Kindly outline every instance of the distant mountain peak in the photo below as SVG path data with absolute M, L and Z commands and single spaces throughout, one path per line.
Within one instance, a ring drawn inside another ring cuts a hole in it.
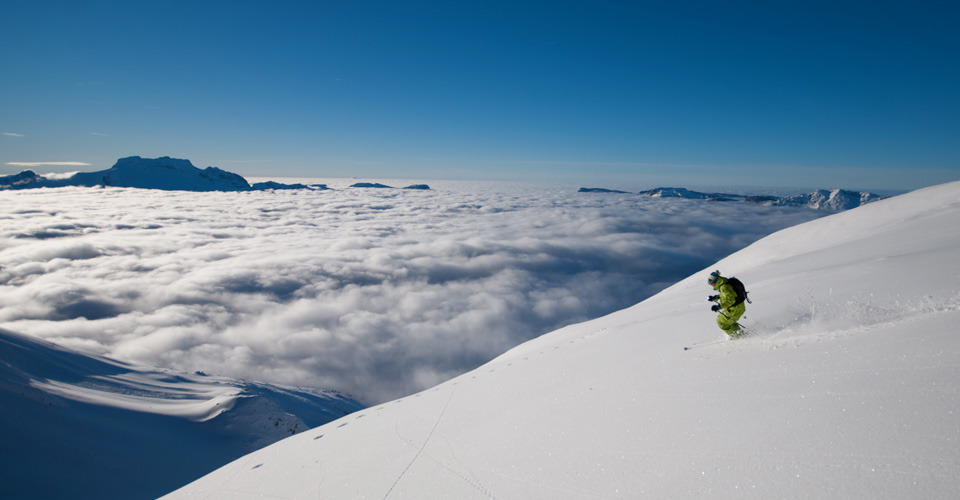
M 814 209 L 839 211 L 853 208 L 886 198 L 882 196 L 867 192 L 852 191 L 840 189 L 822 189 L 816 190 L 811 193 L 792 196 L 785 196 L 761 195 L 749 196 L 725 193 L 703 193 L 684 188 L 660 187 L 643 192 L 639 194 L 660 198 L 672 198 L 699 199 L 715 201 L 742 201 L 775 206 L 794 206 Z
M 145 159 L 138 156 L 120 158 L 110 170 L 88 174 L 77 174 L 85 179 L 89 177 L 97 185 L 169 190 L 202 191 L 244 191 L 252 189 L 249 184 L 242 176 L 213 167 L 208 167 L 202 170 L 194 166 L 189 160 L 172 158 L 166 156 L 154 159 Z
M 62 178 L 47 178 L 28 170 L 10 176 L 0 176 L 0 190 L 7 190 L 52 187 L 83 186 L 88 187 L 101 186 L 198 192 L 217 191 L 235 192 L 244 191 L 286 190 L 295 189 L 322 190 L 330 189 L 325 185 L 284 184 L 271 181 L 250 184 L 243 176 L 211 166 L 201 169 L 194 166 L 190 160 L 165 156 L 151 159 L 138 156 L 119 158 L 110 169 L 92 172 L 79 172 L 71 176 Z M 381 183 L 358 183 L 351 186 L 357 188 L 392 188 Z M 410 190 L 430 190 L 427 184 L 416 184 L 402 188 Z
M 31 170 L 26 170 L 16 174 L 5 176 L 0 176 L 0 190 L 9 189 L 23 189 L 21 188 L 29 187 L 43 179 L 43 178 Z
M 92 172 L 79 172 L 69 177 L 61 178 L 46 178 L 28 170 L 15 175 L 0 177 L 0 190 L 9 189 L 23 189 L 49 187 L 84 186 L 88 187 L 101 186 L 200 192 L 215 191 L 242 191 L 276 189 L 310 189 L 302 185 L 288 185 L 276 183 L 259 183 L 252 186 L 240 175 L 211 166 L 204 169 L 197 168 L 188 159 L 179 159 L 166 156 L 151 159 L 138 156 L 121 157 L 110 169 Z

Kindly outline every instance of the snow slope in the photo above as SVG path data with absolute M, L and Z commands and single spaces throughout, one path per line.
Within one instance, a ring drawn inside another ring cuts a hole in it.
M 549 333 L 512 350 L 476 370 L 418 394 L 350 415 L 250 454 L 165 497 L 171 499 L 322 498 L 709 498 L 713 499 L 772 498 L 960 498 L 960 331 L 960 182 L 910 193 L 780 231 L 717 263 L 715 267 L 746 282 L 754 302 L 743 322 L 763 335 L 683 349 L 721 339 L 708 303 L 707 268 L 630 309 Z
M 226 378 L 137 367 L 120 362 L 67 349 L 36 338 L 0 329 L 0 429 L 4 429 L 0 446 L 0 498 L 153 498 L 247 453 L 291 435 L 335 419 L 361 408 L 356 402 L 335 393 L 251 383 Z

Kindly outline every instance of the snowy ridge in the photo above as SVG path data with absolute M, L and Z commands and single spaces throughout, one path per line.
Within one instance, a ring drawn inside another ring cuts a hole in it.
M 133 156 L 119 159 L 111 169 L 93 172 L 79 172 L 67 176 L 45 177 L 28 170 L 15 175 L 0 176 L 0 190 L 13 189 L 46 188 L 73 186 L 93 187 L 101 186 L 200 192 L 215 191 L 253 191 L 307 189 L 312 190 L 322 190 L 329 189 L 324 185 L 285 184 L 272 181 L 250 184 L 240 175 L 214 167 L 199 169 L 188 160 L 165 157 L 150 159 Z M 350 187 L 387 188 L 391 187 L 378 183 L 359 183 Z M 430 190 L 429 186 L 422 184 L 406 186 L 404 189 Z
M 802 207 L 820 210 L 840 211 L 850 209 L 886 198 L 886 197 L 867 192 L 852 191 L 841 189 L 821 189 L 805 194 L 789 196 L 757 195 L 747 195 L 724 193 L 705 193 L 684 188 L 660 187 L 638 193 L 653 198 L 676 198 L 728 202 L 748 202 L 771 206 L 779 206 Z M 628 192 L 601 188 L 580 188 L 578 193 L 604 193 L 627 194 Z
M 682 188 L 662 187 L 639 193 L 656 198 L 674 198 L 697 199 L 716 201 L 742 201 L 775 206 L 785 206 L 804 207 L 813 209 L 839 211 L 846 210 L 885 198 L 882 196 L 867 192 L 852 191 L 840 189 L 821 189 L 805 194 L 790 196 L 748 196 L 724 193 L 704 193 Z
M 165 497 L 170 499 L 323 498 L 757 498 L 958 498 L 960 465 L 960 401 L 955 384 L 960 378 L 960 281 L 956 265 L 960 252 L 960 183 L 951 183 L 892 198 L 777 232 L 629 309 L 552 332 L 515 348 L 478 369 L 420 393 L 354 414 L 254 452 Z M 714 268 L 745 281 L 754 302 L 743 321 L 759 335 L 685 351 L 682 347 L 722 339 L 707 301 L 706 273 Z
M 795 206 L 838 211 L 845 210 L 883 199 L 884 197 L 868 192 L 860 192 L 837 189 L 827 190 L 821 189 L 811 193 L 787 197 L 755 196 L 746 197 L 745 201 L 778 206 Z
M 71 350 L 39 339 L 0 329 L 0 401 L 4 410 L 0 419 L 5 435 L 0 455 L 0 464 L 6 477 L 0 490 L 7 498 L 68 496 L 72 498 L 150 498 L 245 453 L 342 416 L 362 407 L 357 403 L 336 393 L 305 389 L 294 389 L 197 374 L 187 374 L 136 366 Z M 65 476 L 58 481 L 40 481 L 36 478 L 47 470 L 63 471 Z M 143 468 L 150 464 L 164 469 Z
M 697 199 L 704 199 L 718 201 L 728 201 L 741 198 L 735 195 L 730 195 L 722 193 L 704 193 L 691 190 L 684 188 L 661 187 L 639 193 L 641 194 L 657 198 L 674 198 Z
M 51 187 L 80 186 L 92 187 L 97 186 L 126 187 L 132 188 L 204 192 L 209 191 L 241 191 L 279 189 L 309 189 L 302 185 L 286 185 L 272 182 L 268 183 L 259 183 L 252 186 L 241 176 L 215 167 L 200 169 L 194 166 L 189 160 L 164 157 L 149 159 L 132 156 L 119 159 L 111 169 L 93 172 L 78 172 L 71 176 L 51 178 L 40 176 L 31 171 L 26 171 L 10 176 L 0 176 L 0 189 L 21 189 Z

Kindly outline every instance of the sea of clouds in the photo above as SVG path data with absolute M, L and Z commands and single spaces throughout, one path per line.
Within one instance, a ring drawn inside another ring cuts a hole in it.
M 560 327 L 628 307 L 771 232 L 827 214 L 806 209 L 615 194 L 577 193 L 575 188 L 515 184 L 431 182 L 432 191 L 348 188 L 322 191 L 201 193 L 114 188 L 63 188 L 0 192 L 0 323 L 3 327 L 118 359 L 184 371 L 197 371 L 267 382 L 339 390 L 371 404 L 413 393 L 470 370 L 524 341 Z M 704 285 L 704 329 L 715 328 Z

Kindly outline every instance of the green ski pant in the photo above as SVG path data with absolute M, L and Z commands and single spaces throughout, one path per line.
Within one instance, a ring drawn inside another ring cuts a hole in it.
M 726 333 L 731 336 L 738 336 L 739 334 L 740 328 L 737 322 L 745 311 L 745 307 L 743 304 L 739 304 L 730 311 L 722 310 L 717 319 L 718 326 Z

